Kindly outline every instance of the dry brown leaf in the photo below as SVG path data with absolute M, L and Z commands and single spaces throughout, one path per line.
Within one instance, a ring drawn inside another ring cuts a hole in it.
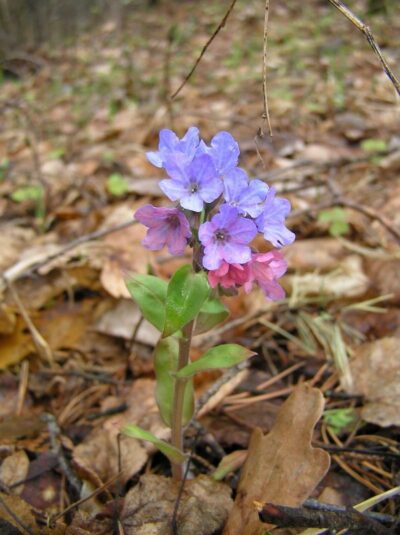
M 364 420 L 384 427 L 392 425 L 400 425 L 400 352 L 399 339 L 394 337 L 388 337 L 375 341 L 362 344 L 356 349 L 354 357 L 350 362 L 351 371 L 354 378 L 354 392 L 365 396 L 365 402 L 361 414 Z
M 5 503 L 8 509 L 12 511 L 14 517 L 7 512 L 7 510 L 0 503 L 0 518 L 19 529 L 21 533 L 26 533 L 25 529 L 22 528 L 21 524 L 16 521 L 15 517 L 21 522 L 23 526 L 29 529 L 31 534 L 40 535 L 40 529 L 37 525 L 30 505 L 19 497 L 15 495 L 7 495 L 3 493 L 0 493 L 0 500 Z
M 159 415 L 154 396 L 155 382 L 149 379 L 140 379 L 135 381 L 131 388 L 127 389 L 121 399 L 128 404 L 128 409 L 120 415 L 114 416 L 108 419 L 101 428 L 94 429 L 83 442 L 74 449 L 74 457 L 79 464 L 95 472 L 103 482 L 107 481 L 118 474 L 118 451 L 117 438 L 123 426 L 127 424 L 136 424 L 151 432 L 159 438 L 164 439 L 168 438 L 170 432 L 161 421 Z M 141 469 L 147 460 L 149 453 L 155 451 L 154 446 L 148 443 L 141 442 L 133 438 L 121 437 L 121 464 L 123 471 L 122 480 L 126 481 Z
M 130 299 L 120 299 L 112 309 L 105 312 L 99 319 L 95 326 L 95 330 L 103 334 L 122 338 L 126 340 L 131 340 L 137 327 L 138 322 L 142 320 L 142 322 L 137 331 L 135 341 L 151 346 L 155 346 L 160 336 L 159 331 L 147 321 L 142 319 L 142 316 L 136 303 Z
M 356 255 L 349 255 L 340 262 L 335 270 L 325 274 L 313 273 L 309 273 L 285 277 L 292 287 L 292 299 L 300 301 L 310 295 L 327 296 L 338 299 L 339 298 L 361 297 L 366 293 L 369 287 L 370 283 L 362 268 L 362 261 L 360 257 Z
M 103 286 L 113 297 L 118 298 L 124 297 L 129 299 L 130 295 L 125 284 L 125 279 L 129 273 L 146 273 L 153 257 L 153 254 L 142 246 L 141 242 L 145 236 L 146 232 L 146 228 L 142 225 L 137 224 L 111 234 L 105 237 L 104 241 L 109 247 L 107 255 L 104 261 L 100 279 Z M 103 227 L 109 227 L 132 219 L 135 210 L 138 206 L 133 207 L 122 205 L 111 213 L 105 222 Z
M 264 436 L 258 428 L 253 433 L 249 447 L 249 453 L 242 471 L 235 503 L 224 531 L 224 535 L 262 535 L 268 527 L 260 522 L 253 501 L 268 502 L 295 507 L 300 505 L 311 493 L 329 469 L 330 459 L 329 453 L 311 446 L 311 442 L 313 430 L 323 411 L 324 400 L 320 391 L 302 383 L 294 391 L 280 409 L 277 419 L 270 433 Z
M 169 535 L 172 515 L 178 495 L 180 485 L 168 478 L 150 474 L 142 477 L 139 483 L 129 491 L 125 498 L 122 514 L 122 522 L 125 535 Z M 232 505 L 229 486 L 202 475 L 194 479 L 186 482 L 180 499 L 177 517 L 178 534 L 209 535 L 220 530 L 226 520 Z
M 9 487 L 20 481 L 25 480 L 27 476 L 30 462 L 25 450 L 20 451 L 16 452 L 6 458 L 1 465 L 0 470 L 0 482 Z M 20 494 L 23 490 L 24 484 L 13 487 L 13 493 Z

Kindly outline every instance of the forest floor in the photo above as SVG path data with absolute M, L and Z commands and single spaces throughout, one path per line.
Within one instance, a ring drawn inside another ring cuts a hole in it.
M 158 183 L 163 173 L 146 162 L 145 151 L 156 150 L 160 128 L 171 128 L 181 135 L 191 126 L 198 126 L 205 140 L 226 129 L 240 142 L 241 164 L 251 176 L 262 178 L 293 204 L 287 226 L 296 233 L 296 242 L 283 251 L 290 267 L 283 281 L 288 297 L 280 303 L 267 302 L 262 293 L 242 294 L 226 300 L 232 317 L 208 336 L 196 338 L 193 359 L 213 343 L 238 342 L 258 352 L 247 368 L 238 369 L 220 389 L 209 390 L 222 374 L 211 371 L 196 377 L 196 397 L 204 399 L 198 426 L 188 428 L 186 446 L 191 455 L 191 475 L 212 474 L 224 455 L 246 448 L 255 427 L 270 432 L 280 407 L 298 383 L 308 383 L 324 393 L 326 405 L 311 442 L 331 454 L 331 468 L 311 496 L 336 505 L 354 505 L 400 485 L 400 157 L 400 101 L 364 37 L 327 1 L 271 3 L 268 42 L 268 99 L 272 138 L 263 119 L 262 69 L 264 2 L 238 0 L 227 22 L 211 44 L 196 71 L 174 101 L 170 99 L 225 13 L 229 2 L 168 2 L 155 8 L 139 7 L 118 25 L 111 21 L 65 45 L 41 48 L 9 64 L 15 77 L 4 76 L 1 82 L 0 167 L 0 294 L 0 525 L 2 533 L 129 534 L 157 533 L 153 517 L 149 530 L 133 520 L 140 506 L 131 494 L 143 474 L 169 475 L 166 459 L 147 444 L 126 437 L 117 442 L 118 431 L 129 422 L 145 427 L 161 438 L 168 438 L 168 430 L 160 421 L 155 403 L 152 349 L 157 341 L 154 329 L 142 319 L 124 284 L 125 274 L 153 272 L 167 279 L 186 260 L 143 249 L 144 228 L 131 224 L 134 211 L 144 203 L 163 203 Z M 364 2 L 354 2 L 354 8 L 369 24 L 395 72 L 400 72 L 400 7 L 389 3 L 386 13 L 366 14 Z M 400 512 L 395 498 L 383 502 L 376 510 L 393 518 Z M 226 474 L 225 488 L 237 488 L 238 470 Z M 288 446 L 285 461 L 294 473 L 298 459 Z M 289 445 L 298 439 L 288 424 L 281 436 Z M 293 490 L 288 484 L 281 503 L 290 504 Z M 158 506 L 163 496 L 149 497 Z M 204 527 L 193 534 L 212 534 Z M 69 507 L 94 492 L 84 503 Z

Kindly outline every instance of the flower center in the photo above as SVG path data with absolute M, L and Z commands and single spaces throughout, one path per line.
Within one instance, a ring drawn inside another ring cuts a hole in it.
M 179 218 L 175 215 L 171 215 L 167 218 L 167 222 L 169 226 L 173 229 L 177 229 L 180 225 L 180 223 Z
M 215 240 L 219 242 L 225 242 L 229 240 L 229 234 L 224 230 L 226 229 L 219 229 L 215 232 L 214 237 L 215 235 Z
M 197 192 L 199 188 L 197 183 L 191 183 L 189 188 L 191 193 L 195 193 Z

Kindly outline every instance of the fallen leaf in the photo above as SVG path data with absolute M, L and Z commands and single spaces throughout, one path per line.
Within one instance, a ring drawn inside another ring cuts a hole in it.
M 29 468 L 29 459 L 25 451 L 21 450 L 7 457 L 4 460 L 0 468 L 0 482 L 9 487 L 13 486 L 15 483 L 25 480 L 27 476 Z M 23 490 L 24 484 L 12 487 L 13 493 L 20 494 Z
M 103 482 L 115 477 L 119 473 L 118 464 L 118 435 L 125 424 L 135 424 L 149 431 L 161 439 L 167 439 L 170 433 L 169 429 L 165 427 L 160 418 L 154 396 L 155 382 L 150 379 L 138 379 L 130 388 L 125 390 L 121 398 L 128 404 L 128 409 L 123 413 L 107 419 L 101 428 L 94 429 L 74 450 L 74 458 L 81 465 L 95 472 Z M 146 462 L 150 453 L 154 452 L 155 448 L 150 444 L 127 437 L 122 437 L 120 442 L 121 450 L 121 464 L 123 472 L 121 478 L 125 482 L 142 468 Z
M 122 338 L 126 340 L 131 340 L 134 334 L 138 324 L 142 317 L 138 307 L 132 299 L 122 299 L 117 302 L 116 306 L 102 315 L 97 322 L 94 329 L 103 334 Z M 135 341 L 141 343 L 151 346 L 155 346 L 160 336 L 159 331 L 147 321 L 143 320 L 137 331 Z
M 142 477 L 137 485 L 128 492 L 125 498 L 121 519 L 125 535 L 165 535 L 169 533 L 171 520 L 179 491 L 180 485 L 169 478 L 150 474 Z M 214 481 L 206 476 L 202 475 L 192 480 L 186 481 L 180 498 L 177 516 L 177 533 L 185 534 L 208 535 L 218 532 L 224 524 L 232 505 L 230 488 L 225 484 Z
M 393 425 L 400 425 L 400 352 L 399 339 L 394 337 L 387 337 L 376 341 L 365 343 L 357 347 L 354 356 L 349 363 L 354 380 L 354 393 L 365 395 L 365 401 L 361 413 L 362 418 L 367 421 L 385 427 Z
M 0 505 L 0 519 L 5 521 L 14 526 L 22 533 L 21 528 L 21 524 L 16 521 L 14 517 L 16 517 L 25 527 L 29 529 L 31 534 L 39 535 L 40 532 L 31 509 L 31 506 L 19 497 L 15 495 L 7 495 L 3 493 L 0 493 L 0 498 L 1 502 L 4 502 L 7 507 L 14 515 L 10 515 L 4 506 Z M 23 533 L 25 533 L 24 529 Z
M 312 432 L 323 411 L 324 401 L 321 391 L 301 383 L 294 391 L 280 409 L 275 423 L 270 433 L 264 436 L 259 428 L 254 431 L 250 442 L 248 456 L 242 471 L 235 503 L 224 531 L 224 535 L 262 535 L 268 527 L 260 522 L 253 501 L 272 502 L 280 505 L 299 506 L 311 493 L 329 469 L 330 459 L 329 453 L 311 446 Z

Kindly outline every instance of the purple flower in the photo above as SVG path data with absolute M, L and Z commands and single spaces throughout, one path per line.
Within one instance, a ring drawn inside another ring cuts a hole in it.
M 188 163 L 192 160 L 199 145 L 199 130 L 195 127 L 190 127 L 182 139 L 179 139 L 174 132 L 168 129 L 161 129 L 159 136 L 159 150 L 156 152 L 147 152 L 146 155 L 149 161 L 155 166 L 160 168 L 165 166 L 168 160 L 177 158 L 182 161 L 183 164 Z
M 202 212 L 204 202 L 210 203 L 217 199 L 221 194 L 223 189 L 223 184 L 216 171 L 211 157 L 205 154 L 201 154 L 193 159 L 189 164 L 181 166 L 179 163 L 171 161 L 167 162 L 166 169 L 171 179 L 162 180 L 159 185 L 161 189 L 171 201 L 179 201 L 183 208 L 196 212 Z
M 251 261 L 249 264 L 250 274 L 250 279 L 244 284 L 244 288 L 247 294 L 251 291 L 254 282 L 256 282 L 263 291 L 266 297 L 271 300 L 280 300 L 285 297 L 285 293 L 283 289 L 277 281 L 287 270 L 287 263 L 282 254 L 274 250 L 267 253 L 253 253 Z
M 209 270 L 217 270 L 225 260 L 228 264 L 243 264 L 251 260 L 251 250 L 249 244 L 258 232 L 254 222 L 241 216 L 237 209 L 225 204 L 220 207 L 220 212 L 214 216 L 210 221 L 201 225 L 199 229 L 199 238 L 204 248 L 203 266 Z
M 295 234 L 285 227 L 285 219 L 291 209 L 290 203 L 287 199 L 281 198 L 275 198 L 276 192 L 275 188 L 271 187 L 268 192 L 262 213 L 257 217 L 256 222 L 258 228 L 261 233 L 263 233 L 265 239 L 271 242 L 274 246 L 279 248 L 292 243 L 295 239 Z
M 245 215 L 248 215 L 254 218 L 260 215 L 263 210 L 263 203 L 267 197 L 268 187 L 263 181 L 256 179 L 249 181 L 246 172 L 239 168 L 233 168 L 224 179 L 224 200 L 230 205 L 238 208 L 239 212 Z
M 235 140 L 232 135 L 225 131 L 221 131 L 213 137 L 209 147 L 203 142 L 200 143 L 199 150 L 210 155 L 217 171 L 220 176 L 224 175 L 233 168 L 237 166 L 240 150 L 238 144 Z
M 158 250 L 166 246 L 172 255 L 183 255 L 187 244 L 187 240 L 191 237 L 191 232 L 189 223 L 184 214 L 177 208 L 155 207 L 151 205 L 145 205 L 137 210 L 134 218 L 148 228 L 147 234 L 142 243 L 145 247 L 151 250 Z

